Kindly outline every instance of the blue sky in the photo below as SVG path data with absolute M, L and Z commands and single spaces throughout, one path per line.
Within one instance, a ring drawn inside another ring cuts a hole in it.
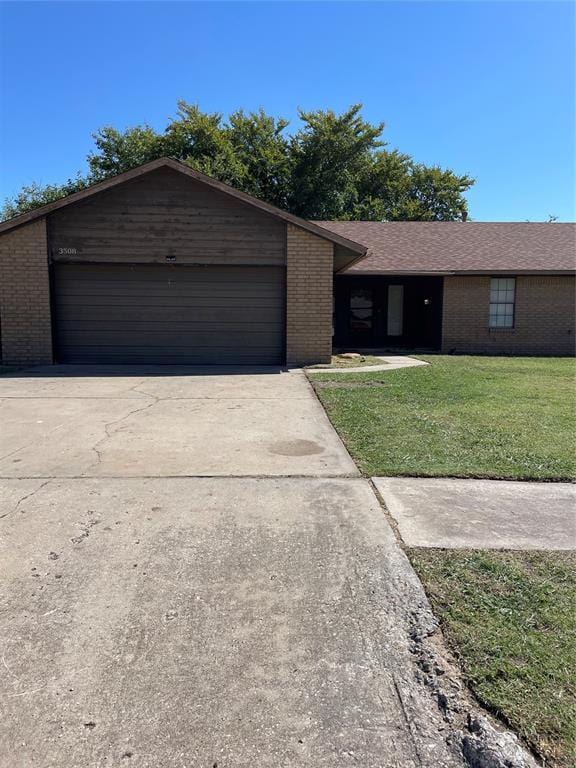
M 551 213 L 566 221 L 575 219 L 574 5 L 570 2 L 497 2 L 197 2 L 2 2 L 2 15 L 0 200 L 29 182 L 60 182 L 85 168 L 85 157 L 92 147 L 91 132 L 108 123 L 119 128 L 145 122 L 161 130 L 175 111 L 178 98 L 199 104 L 204 110 L 227 112 L 239 107 L 264 110 L 297 121 L 297 107 L 342 109 L 362 101 L 367 119 L 386 122 L 385 139 L 393 146 L 427 164 L 438 164 L 471 174 L 478 181 L 469 195 L 471 217 L 477 220 L 546 220 Z

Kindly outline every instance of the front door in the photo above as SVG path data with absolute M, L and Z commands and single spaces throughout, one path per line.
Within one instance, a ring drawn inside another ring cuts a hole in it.
M 400 284 L 369 284 L 359 281 L 347 286 L 345 293 L 338 292 L 337 296 L 345 305 L 345 310 L 337 320 L 336 334 L 344 344 L 360 348 L 368 348 L 392 344 L 403 336 L 404 330 L 404 286 Z
M 374 346 L 375 332 L 377 323 L 375 293 L 372 287 L 355 286 L 350 288 L 347 298 L 348 309 L 346 334 L 350 344 L 360 347 L 367 347 Z
M 390 277 L 351 277 L 343 276 L 335 281 L 334 343 L 337 347 L 356 348 L 392 348 L 396 347 L 411 348 L 437 348 L 440 343 L 442 286 L 442 278 Z

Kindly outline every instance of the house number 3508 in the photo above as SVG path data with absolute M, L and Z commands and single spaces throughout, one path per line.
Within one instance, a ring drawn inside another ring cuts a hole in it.
M 62 247 L 64 248 L 59 248 L 58 251 L 59 255 L 73 255 L 77 254 L 77 250 L 76 248 L 66 247 Z

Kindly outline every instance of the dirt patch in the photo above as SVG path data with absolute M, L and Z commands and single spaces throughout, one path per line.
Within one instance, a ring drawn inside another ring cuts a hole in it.
M 367 388 L 372 389 L 380 387 L 388 387 L 390 383 L 370 380 L 371 381 L 359 382 L 353 382 L 335 381 L 331 380 L 327 381 L 320 381 L 315 377 L 312 384 L 315 389 L 365 389 Z
M 318 364 L 307 367 L 312 370 L 320 370 L 341 369 L 359 367 L 369 367 L 379 365 L 386 365 L 386 361 L 378 357 L 374 356 L 364 355 L 352 353 L 343 353 L 345 354 L 333 355 L 329 364 Z
M 287 456 L 303 456 L 319 454 L 323 452 L 324 448 L 314 441 L 304 440 L 295 440 L 291 441 L 282 441 L 274 443 L 268 449 L 270 453 Z

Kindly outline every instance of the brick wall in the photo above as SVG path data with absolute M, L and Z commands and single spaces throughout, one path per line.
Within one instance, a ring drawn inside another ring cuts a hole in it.
M 40 219 L 0 235 L 0 329 L 2 349 L 2 363 L 52 363 L 52 345 L 48 256 L 46 228 L 46 219 Z
M 333 280 L 333 244 L 293 225 L 287 225 L 287 365 L 301 365 L 315 363 L 325 363 L 330 361 L 332 350 L 332 302 Z
M 444 279 L 443 322 L 443 337 L 442 348 L 443 352 L 545 355 L 575 355 L 575 302 L 576 278 L 568 276 L 516 276 L 515 328 L 511 329 L 489 329 L 490 276 L 475 277 L 451 276 Z

